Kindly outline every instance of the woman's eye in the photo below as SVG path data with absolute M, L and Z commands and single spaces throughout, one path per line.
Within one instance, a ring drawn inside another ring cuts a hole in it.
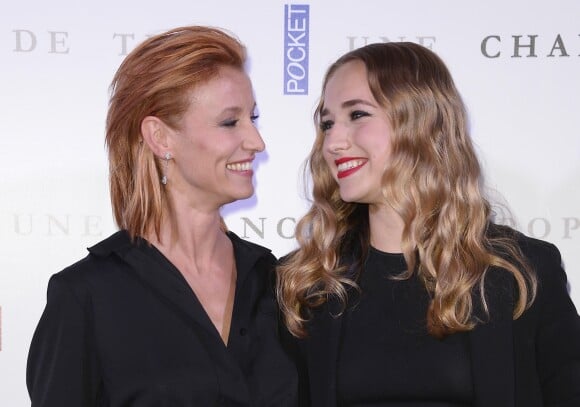
M 228 127 L 235 127 L 238 121 L 238 119 L 229 119 L 221 122 L 221 126 Z
M 333 122 L 330 120 L 323 120 L 325 121 L 321 121 L 319 125 L 321 131 L 327 131 L 332 128 Z
M 250 117 L 252 123 L 257 123 L 255 122 L 259 119 L 259 115 L 258 114 L 254 114 L 251 116 Z
M 370 114 L 364 111 L 357 111 L 359 110 L 351 112 L 350 117 L 351 115 L 351 120 L 355 120 L 360 118 L 363 117 L 370 116 Z

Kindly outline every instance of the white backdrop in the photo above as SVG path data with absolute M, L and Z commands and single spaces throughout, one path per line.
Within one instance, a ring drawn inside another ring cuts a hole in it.
M 340 54 L 369 42 L 408 40 L 425 44 L 444 57 L 470 110 L 472 131 L 485 170 L 487 183 L 498 200 L 506 201 L 516 217 L 510 221 L 526 234 L 551 241 L 560 248 L 569 277 L 571 294 L 576 304 L 580 306 L 580 124 L 578 106 L 580 91 L 580 4 L 577 0 L 456 2 L 447 0 L 429 1 L 298 1 L 291 4 L 308 4 L 308 93 L 284 95 L 285 46 L 290 40 L 285 28 L 285 1 L 231 1 L 139 0 L 86 2 L 33 0 L 3 4 L 0 16 L 0 195 L 0 342 L 0 406 L 28 406 L 24 369 L 31 336 L 45 303 L 46 284 L 49 276 L 85 255 L 86 248 L 115 231 L 109 204 L 104 129 L 109 82 L 126 53 L 147 36 L 181 25 L 202 24 L 231 29 L 248 47 L 251 64 L 250 70 L 260 111 L 259 129 L 267 145 L 256 171 L 257 196 L 223 209 L 231 230 L 246 238 L 270 247 L 279 257 L 295 246 L 291 238 L 295 221 L 306 209 L 300 170 L 315 135 L 311 119 L 325 68 Z

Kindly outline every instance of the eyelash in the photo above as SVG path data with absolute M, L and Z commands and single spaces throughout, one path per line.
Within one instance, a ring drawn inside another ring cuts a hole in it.
M 238 119 L 234 119 L 232 120 L 227 120 L 222 122 L 221 125 L 225 127 L 236 127 L 234 126 L 238 123 Z
M 221 123 L 222 126 L 227 127 L 235 127 L 236 125 L 239 121 L 239 119 L 232 119 L 230 120 L 226 120 Z M 259 117 L 259 115 L 251 115 L 250 118 L 251 122 L 255 124 L 257 120 Z
M 370 116 L 370 114 L 364 111 L 357 110 L 352 112 L 351 111 L 350 116 L 351 120 L 355 120 L 360 118 Z
M 364 117 L 371 116 L 368 112 L 357 110 L 353 111 L 349 114 L 349 116 L 351 121 L 353 121 L 361 118 Z M 334 121 L 330 120 L 325 120 L 320 122 L 319 126 L 321 131 L 325 132 L 326 131 L 330 130 L 334 124 Z

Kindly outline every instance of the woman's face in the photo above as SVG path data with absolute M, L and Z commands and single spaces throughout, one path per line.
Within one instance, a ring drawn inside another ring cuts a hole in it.
M 168 175 L 168 187 L 187 200 L 187 204 L 195 208 L 212 210 L 233 201 L 250 197 L 254 191 L 252 180 L 253 173 L 252 164 L 256 153 L 264 150 L 265 145 L 254 123 L 256 119 L 256 106 L 250 80 L 246 73 L 236 68 L 225 66 L 219 69 L 219 74 L 208 82 L 191 91 L 190 104 L 180 123 L 180 130 L 171 135 L 173 158 Z
M 392 127 L 385 111 L 374 98 L 368 84 L 367 71 L 363 62 L 356 60 L 347 63 L 338 68 L 329 79 L 324 90 L 323 108 L 320 117 L 320 124 L 324 134 L 323 155 L 331 173 L 339 185 L 340 195 L 343 201 L 373 204 L 384 204 L 381 181 L 391 153 Z

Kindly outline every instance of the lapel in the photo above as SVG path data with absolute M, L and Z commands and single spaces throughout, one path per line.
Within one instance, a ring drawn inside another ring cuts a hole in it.
M 484 322 L 469 333 L 473 387 L 476 407 L 515 407 L 515 382 L 513 336 L 512 303 L 509 299 L 513 299 L 513 282 L 507 272 L 494 269 L 489 269 L 486 285 L 486 293 L 490 314 L 490 318 L 482 318 Z M 476 313 L 483 315 L 480 308 Z
M 342 316 L 334 317 L 340 309 L 340 305 L 338 299 L 332 298 L 317 312 L 308 328 L 309 336 L 306 342 L 307 361 L 308 365 L 309 384 L 311 392 L 311 407 L 333 407 L 337 406 L 336 395 L 337 359 L 339 350 L 342 321 Z

